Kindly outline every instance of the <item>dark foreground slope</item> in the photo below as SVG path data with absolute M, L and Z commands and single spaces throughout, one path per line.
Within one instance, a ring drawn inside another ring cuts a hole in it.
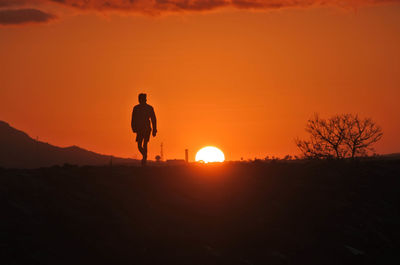
M 400 227 L 399 199 L 400 175 L 400 165 L 398 161 L 373 161 L 355 165 L 337 163 L 273 164 L 232 164 L 217 166 L 150 167 L 145 169 L 133 167 L 58 167 L 34 170 L 0 170 L 0 195 L 1 219 L 0 256 L 1 264 L 400 264 Z

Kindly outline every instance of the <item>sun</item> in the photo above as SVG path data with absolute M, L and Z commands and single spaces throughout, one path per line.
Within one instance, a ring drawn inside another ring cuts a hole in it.
M 215 147 L 211 146 L 207 146 L 199 150 L 196 155 L 195 160 L 197 162 L 202 162 L 206 163 L 213 162 L 223 162 L 225 159 L 224 153 L 219 149 Z

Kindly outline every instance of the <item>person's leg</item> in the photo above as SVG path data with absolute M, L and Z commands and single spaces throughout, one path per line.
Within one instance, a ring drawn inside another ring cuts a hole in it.
M 138 149 L 139 151 L 142 155 L 143 157 L 144 151 L 142 146 L 143 140 L 142 138 L 141 140 L 140 140 L 136 143 L 138 143 Z
M 137 134 L 137 136 L 136 140 L 138 145 L 138 149 L 139 151 L 142 155 L 142 160 L 141 162 L 143 167 L 145 165 L 147 158 L 147 144 L 145 144 L 146 142 L 143 136 L 143 134 Z M 144 147 L 145 145 L 145 149 Z
M 150 140 L 150 136 L 151 130 L 149 130 L 145 132 L 143 136 L 143 143 L 142 147 L 143 153 L 142 152 L 143 156 L 142 165 L 145 165 L 147 161 L 147 152 L 148 148 L 147 148 L 149 140 Z
M 138 145 L 138 149 L 139 151 L 142 155 L 143 157 L 143 151 L 144 153 L 143 147 L 143 143 L 144 139 L 143 134 L 139 133 L 138 132 L 136 140 Z
M 147 159 L 147 143 L 145 139 L 143 138 L 141 138 L 139 142 L 138 140 L 138 148 L 140 152 L 142 155 L 142 160 L 141 162 L 143 167 L 146 163 Z
M 143 142 L 143 158 L 146 162 L 147 160 L 147 147 L 148 143 L 145 139 Z

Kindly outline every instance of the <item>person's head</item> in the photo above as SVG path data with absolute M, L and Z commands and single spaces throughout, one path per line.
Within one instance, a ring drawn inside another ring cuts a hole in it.
M 139 103 L 141 104 L 145 104 L 147 101 L 147 95 L 144 93 L 140 93 L 138 97 Z

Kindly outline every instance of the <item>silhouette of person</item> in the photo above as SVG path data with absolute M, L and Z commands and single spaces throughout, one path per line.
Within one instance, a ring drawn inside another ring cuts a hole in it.
M 143 157 L 142 160 L 142 166 L 145 166 L 147 161 L 147 145 L 150 139 L 151 131 L 154 138 L 157 133 L 157 123 L 155 114 L 154 110 L 152 106 L 147 104 L 147 94 L 141 93 L 138 98 L 140 104 L 134 106 L 132 113 L 131 127 L 133 132 L 137 134 L 136 137 L 136 141 L 138 145 L 138 148 Z M 149 123 L 151 119 L 151 124 Z

